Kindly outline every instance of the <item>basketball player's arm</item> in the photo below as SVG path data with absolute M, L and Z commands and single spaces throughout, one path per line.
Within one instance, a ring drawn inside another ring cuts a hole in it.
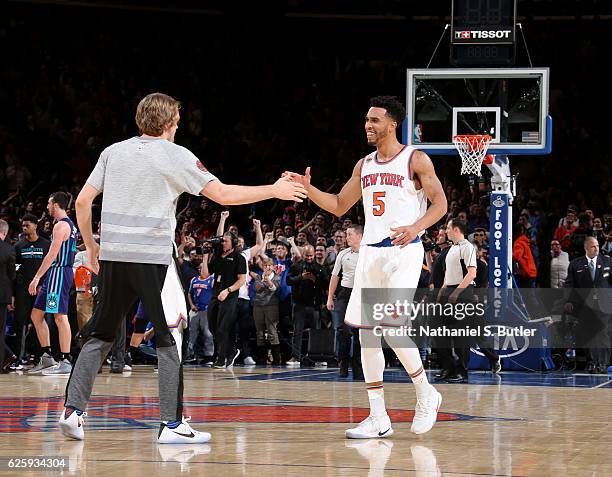
M 338 194 L 333 194 L 322 191 L 311 184 L 310 167 L 307 167 L 304 176 L 291 172 L 285 172 L 283 176 L 288 177 L 292 180 L 303 184 L 308 194 L 308 198 L 321 208 L 339 217 L 345 214 L 361 197 L 361 169 L 363 158 L 357 162 L 354 168 L 350 179 L 344 185 Z
M 291 201 L 302 202 L 307 196 L 306 190 L 301 183 L 293 182 L 287 177 L 280 177 L 273 185 L 253 186 L 245 186 L 225 184 L 218 180 L 214 180 L 208 183 L 202 190 L 200 194 L 208 198 L 221 205 L 239 205 L 252 203 L 274 198 Z
M 39 268 L 29 286 L 29 293 L 32 295 L 36 295 L 38 285 L 40 280 L 48 270 L 57 256 L 64 241 L 68 239 L 71 231 L 70 227 L 67 223 L 62 221 L 56 224 L 53 229 L 53 239 L 48 252 L 44 258 Z
M 95 274 L 99 274 L 99 265 L 98 261 L 99 247 L 93 236 L 92 223 L 92 205 L 94 200 L 101 192 L 87 182 L 79 193 L 75 202 L 76 215 L 79 231 L 83 239 L 87 252 L 89 264 L 91 269 Z
M 417 177 L 427 197 L 431 203 L 422 217 L 412 224 L 390 229 L 395 233 L 391 236 L 393 245 L 405 246 L 414 240 L 418 234 L 438 222 L 447 212 L 447 200 L 442 185 L 436 175 L 433 164 L 427 154 L 418 150 L 413 153 L 414 155 L 411 162 L 413 171 Z

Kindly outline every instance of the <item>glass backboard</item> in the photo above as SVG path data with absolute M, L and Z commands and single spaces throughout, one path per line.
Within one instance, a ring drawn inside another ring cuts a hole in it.
M 413 69 L 407 71 L 407 119 L 404 124 L 404 142 L 432 154 L 457 154 L 452 142 L 453 135 L 464 134 L 489 134 L 493 139 L 488 150 L 494 154 L 548 154 L 551 149 L 551 120 L 548 113 L 549 69 L 545 68 L 459 69 Z

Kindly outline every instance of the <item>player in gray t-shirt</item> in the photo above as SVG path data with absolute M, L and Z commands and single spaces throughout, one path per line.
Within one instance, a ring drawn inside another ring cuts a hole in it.
M 210 433 L 194 431 L 182 415 L 183 377 L 181 351 L 183 330 L 187 325 L 187 308 L 177 269 L 174 239 L 176 223 L 175 215 L 178 198 L 183 193 L 200 194 L 222 205 L 238 205 L 274 198 L 301 202 L 307 195 L 303 186 L 281 177 L 274 185 L 258 186 L 226 185 L 209 172 L 194 154 L 173 142 L 179 121 L 179 102 L 167 95 L 155 93 L 147 96 L 138 104 L 136 120 L 141 136 L 116 143 L 105 149 L 77 199 L 76 208 L 78 223 L 93 271 L 98 274 L 98 294 L 92 318 L 78 334 L 82 349 L 67 385 L 65 407 L 60 419 L 60 427 L 64 435 L 80 440 L 84 438 L 83 413 L 89 399 L 97 372 L 113 343 L 118 326 L 133 303 L 139 298 L 155 328 L 159 371 L 159 390 L 161 422 L 158 437 L 158 443 L 203 443 L 210 439 Z M 100 246 L 93 239 L 91 218 L 93 201 L 103 191 Z

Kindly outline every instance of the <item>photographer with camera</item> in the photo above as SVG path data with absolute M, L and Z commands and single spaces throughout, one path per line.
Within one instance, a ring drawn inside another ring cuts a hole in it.
M 294 304 L 293 311 L 293 320 L 294 326 L 292 348 L 292 358 L 286 363 L 291 366 L 298 366 L 300 363 L 302 343 L 302 337 L 305 323 L 308 319 L 313 327 L 320 328 L 319 311 L 323 294 L 326 290 L 329 277 L 325 268 L 316 262 L 314 248 L 308 244 L 304 249 L 304 260 L 292 265 L 287 276 L 287 284 L 292 286 L 292 291 Z
M 218 355 L 213 367 L 220 368 L 232 367 L 240 351 L 233 351 L 234 337 L 234 331 L 237 319 L 238 291 L 246 281 L 246 262 L 244 258 L 236 249 L 238 239 L 232 232 L 227 232 L 221 237 L 216 237 L 205 241 L 201 278 L 206 279 L 213 273 L 215 277 L 213 289 L 213 297 L 209 306 L 210 321 L 217 343 Z M 209 260 L 209 254 L 212 250 L 212 255 Z
M 251 302 L 249 294 L 249 287 L 251 279 L 249 271 L 249 262 L 261 253 L 265 245 L 260 220 L 252 217 L 253 228 L 256 244 L 246 249 L 244 237 L 238 234 L 238 228 L 234 225 L 230 225 L 228 230 L 237 234 L 237 245 L 236 250 L 246 259 L 246 281 L 239 291 L 237 306 L 237 319 L 239 334 L 241 357 L 244 365 L 256 365 L 255 361 L 251 355 L 251 348 L 249 340 L 251 332 L 255 325 L 251 308 Z M 222 211 L 220 221 L 217 230 L 217 235 L 221 236 L 224 232 L 226 222 L 230 214 L 230 211 Z

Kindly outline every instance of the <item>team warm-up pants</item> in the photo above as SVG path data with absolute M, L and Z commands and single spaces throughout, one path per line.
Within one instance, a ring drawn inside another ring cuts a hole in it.
M 180 279 L 174 262 L 169 266 L 164 265 L 101 261 L 97 295 L 95 300 L 93 315 L 76 337 L 82 344 L 82 349 L 67 384 L 65 405 L 84 410 L 90 397 L 95 378 L 102 363 L 113 344 L 119 324 L 125 319 L 126 314 L 137 299 L 141 300 L 148 318 L 154 324 L 158 357 L 160 413 L 162 421 L 174 421 L 182 419 L 183 373 L 182 362 L 182 332 L 187 323 L 187 311 Z

